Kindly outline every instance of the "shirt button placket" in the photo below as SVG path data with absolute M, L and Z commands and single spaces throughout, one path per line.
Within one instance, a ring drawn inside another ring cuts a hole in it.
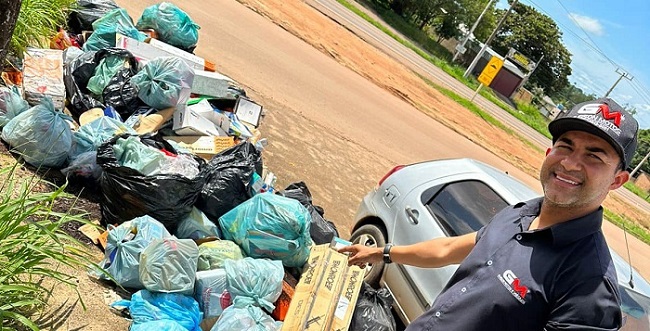
M 486 262 L 487 266 L 491 266 L 493 263 L 493 261 L 491 260 L 489 260 Z
M 436 317 L 440 317 L 441 315 L 440 311 L 437 311 L 435 314 Z

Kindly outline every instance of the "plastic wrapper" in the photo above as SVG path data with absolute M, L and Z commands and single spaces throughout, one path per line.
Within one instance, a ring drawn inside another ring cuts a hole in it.
M 258 258 L 268 258 L 276 260 L 281 260 L 286 267 L 302 267 L 307 260 L 312 242 L 309 231 L 311 215 L 298 201 L 269 193 L 256 195 L 221 217 L 219 221 L 224 239 L 231 240 L 240 245 L 247 256 Z
M 228 240 L 217 240 L 215 241 L 206 242 L 199 245 L 199 255 L 197 267 L 197 270 L 208 270 L 222 268 L 224 267 L 224 262 L 229 259 L 234 260 L 244 259 L 244 253 L 238 245 L 232 241 Z
M 124 223 L 117 227 L 109 226 L 109 230 L 104 260 L 99 265 L 109 274 L 114 278 L 115 282 L 124 287 L 139 289 L 144 288 L 139 279 L 139 275 L 140 255 L 151 242 L 157 239 L 167 238 L 171 236 L 162 224 L 149 216 L 143 216 Z M 94 274 L 104 279 L 109 279 L 105 274 L 95 270 Z
M 125 9 L 119 8 L 117 9 L 113 9 L 97 20 L 93 22 L 93 32 L 83 46 L 83 51 L 96 51 L 107 48 L 114 47 L 117 33 L 130 37 L 139 41 L 145 41 L 146 35 L 138 30 L 134 25 L 132 20 Z
M 279 194 L 288 198 L 296 199 L 309 211 L 311 216 L 310 229 L 310 236 L 316 245 L 330 243 L 334 237 L 339 237 L 339 235 L 335 225 L 323 217 L 324 213 L 323 209 L 321 207 L 312 205 L 312 196 L 307 186 L 304 182 L 300 182 L 296 183 L 293 183 L 288 186 L 282 191 Z
M 368 283 L 363 283 L 361 291 L 353 315 L 349 330 L 352 331 L 397 331 L 396 323 L 391 311 L 393 300 L 389 292 L 385 287 L 378 290 L 373 289 Z
M 154 169 L 145 173 L 147 175 L 151 176 L 155 175 L 176 174 L 181 174 L 190 179 L 192 179 L 199 175 L 199 162 L 192 156 L 188 154 L 179 154 L 172 156 L 164 155 L 157 167 Z
M 242 331 L 280 331 L 282 328 L 282 322 L 274 321 L 272 317 L 267 314 L 259 308 L 254 306 L 249 306 L 241 308 L 231 306 L 224 310 L 220 318 L 210 331 L 231 331 L 235 330 Z
M 140 280 L 145 288 L 149 291 L 171 293 L 178 293 L 192 295 L 194 288 L 195 275 L 197 268 L 197 261 L 199 252 L 196 244 L 193 240 L 187 239 L 166 238 L 153 240 L 141 254 L 139 270 Z
M 175 235 L 180 239 L 191 239 L 196 240 L 211 237 L 221 238 L 221 234 L 219 228 L 204 215 L 201 211 L 196 208 L 192 208 L 192 210 L 188 216 L 179 223 Z
M 131 78 L 136 74 L 135 67 L 128 67 L 120 70 L 109 80 L 108 84 L 104 89 L 102 93 L 103 100 L 106 105 L 114 107 L 121 116 L 123 118 L 128 118 L 140 109 L 144 107 L 148 107 L 143 101 L 139 99 L 138 94 L 137 87 L 131 82 Z
M 159 110 L 175 106 L 179 104 L 185 104 L 189 98 L 190 92 L 194 77 L 194 72 L 185 61 L 177 57 L 158 57 L 148 62 L 142 69 L 142 70 L 132 77 L 131 83 L 137 86 L 139 98 L 148 105 Z
M 160 331 L 187 331 L 187 329 L 178 323 L 172 320 L 157 320 L 155 321 L 151 321 L 137 324 L 133 324 L 129 329 L 129 331 L 149 331 L 153 330 Z
M 190 213 L 204 183 L 204 177 L 200 175 L 192 179 L 178 174 L 147 176 L 136 170 L 123 166 L 119 163 L 113 148 L 119 138 L 129 138 L 129 134 L 114 137 L 99 147 L 97 155 L 97 163 L 103 170 L 100 180 L 102 195 L 102 220 L 108 224 L 119 224 L 127 220 L 144 215 L 150 215 L 165 225 L 173 233 L 177 223 L 184 219 Z M 160 136 L 144 135 L 138 137 L 143 144 L 176 153 L 175 149 Z M 199 167 L 203 166 L 203 161 L 196 157 Z
M 112 306 L 118 306 L 127 307 L 133 320 L 132 327 L 141 327 L 137 325 L 158 321 L 173 321 L 177 323 L 186 330 L 191 331 L 201 331 L 199 325 L 203 317 L 203 315 L 199 308 L 198 302 L 190 296 L 174 293 L 155 293 L 145 290 L 141 290 L 132 295 L 131 300 L 121 300 L 112 304 Z M 148 329 L 151 330 L 160 330 L 158 329 Z
M 22 155 L 26 162 L 36 167 L 62 168 L 67 161 L 72 144 L 72 133 L 68 121 L 73 120 L 68 116 L 55 110 L 51 100 L 44 98 L 41 103 L 19 114 L 9 121 L 2 131 L 2 139 L 12 146 L 12 150 Z
M 64 67 L 63 54 L 62 50 L 33 48 L 28 47 L 24 54 L 22 73 L 23 77 L 22 88 L 26 101 L 33 106 L 40 104 L 44 98 L 50 98 L 55 109 L 62 111 L 64 107 L 66 94 L 63 68 Z
M 18 90 L 15 86 L 11 88 L 0 87 L 0 129 L 6 125 L 9 121 L 19 114 L 29 109 L 30 108 L 27 102 L 22 98 Z
M 264 259 L 255 259 L 248 257 L 240 260 L 225 260 L 224 267 L 227 277 L 227 288 L 232 297 L 234 306 L 243 307 L 251 305 L 258 306 L 271 313 L 275 308 L 274 303 L 279 297 L 282 291 L 282 283 L 284 275 L 284 269 L 281 261 L 272 261 Z
M 227 278 L 225 269 L 214 269 L 216 270 L 200 271 L 196 272 L 196 279 L 194 297 L 199 303 L 201 310 L 204 314 L 204 318 L 210 318 L 220 316 L 224 309 L 232 304 L 231 296 L 227 289 Z
M 196 205 L 201 210 L 214 222 L 217 222 L 220 217 L 238 205 L 250 198 L 249 187 L 252 177 L 253 172 L 262 173 L 262 159 L 261 154 L 250 142 L 244 142 L 223 151 L 213 157 L 203 169 L 202 174 L 206 181 Z
M 119 8 L 119 6 L 112 0 L 78 0 L 75 6 L 73 6 L 68 18 L 68 26 L 72 32 L 79 34 L 83 31 L 93 30 L 92 24 L 111 10 Z
M 70 154 L 71 159 L 75 159 L 79 155 L 87 152 L 96 151 L 99 146 L 113 137 L 113 136 L 125 133 L 137 134 L 132 128 L 131 128 L 116 120 L 109 117 L 104 116 L 80 127 L 77 131 L 73 133 L 73 145 Z
M 100 178 L 102 170 L 100 166 L 97 165 L 96 161 L 97 151 L 90 151 L 88 152 L 82 153 L 75 157 L 66 168 L 60 169 L 64 176 L 69 177 L 76 177 L 89 179 L 93 180 L 97 180 Z
M 166 2 L 161 3 L 145 8 L 141 17 L 138 21 L 136 27 L 139 29 L 154 29 L 158 34 L 161 41 L 177 47 L 191 52 L 195 47 L 198 41 L 198 31 L 200 28 L 185 12 L 173 4 Z

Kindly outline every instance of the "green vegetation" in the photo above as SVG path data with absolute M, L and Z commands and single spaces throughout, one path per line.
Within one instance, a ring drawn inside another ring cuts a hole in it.
M 10 47 L 17 55 L 21 55 L 28 46 L 40 46 L 45 47 L 49 43 L 49 39 L 57 33 L 59 27 L 65 26 L 66 22 L 68 11 L 76 2 L 76 0 L 23 0 L 17 22 L 10 43 Z
M 89 256 L 76 240 L 63 231 L 63 227 L 70 222 L 87 222 L 80 216 L 73 216 L 68 212 L 60 213 L 53 207 L 63 199 L 75 199 L 62 191 L 65 187 L 57 188 L 50 192 L 41 193 L 42 189 L 36 189 L 48 184 L 39 179 L 34 175 L 30 178 L 18 178 L 16 171 L 19 167 L 16 165 L 0 169 L 0 220 L 0 330 L 39 330 L 39 321 L 34 321 L 30 316 L 36 316 L 47 302 L 47 296 L 51 291 L 45 284 L 55 282 L 73 287 L 77 286 L 74 277 L 58 270 L 60 265 L 64 265 L 76 268 L 89 265 Z
M 613 223 L 619 227 L 624 229 L 645 243 L 650 245 L 650 234 L 648 231 L 648 229 L 634 222 L 628 218 L 623 215 L 619 215 L 612 212 L 604 208 L 604 214 L 605 218 L 609 220 Z
M 637 186 L 632 182 L 629 181 L 624 184 L 624 187 L 633 193 L 647 201 L 650 202 L 650 192 L 648 192 L 642 189 Z

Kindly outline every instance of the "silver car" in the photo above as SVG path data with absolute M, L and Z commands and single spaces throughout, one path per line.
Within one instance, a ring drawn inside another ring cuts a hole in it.
M 506 173 L 473 159 L 450 159 L 419 163 L 406 166 L 398 166 L 385 175 L 374 190 L 364 197 L 356 215 L 351 241 L 363 245 L 381 247 L 390 242 L 396 245 L 408 245 L 438 237 L 463 235 L 480 229 L 499 211 L 509 205 L 540 196 L 527 186 Z M 453 265 L 441 268 L 421 268 L 396 264 L 386 265 L 382 262 L 367 266 L 365 280 L 372 285 L 386 287 L 395 299 L 394 307 L 397 314 L 406 325 L 426 311 L 445 286 L 459 265 Z M 619 256 L 611 251 L 616 266 L 623 303 L 622 307 L 626 321 L 624 330 L 650 330 L 650 285 Z M 630 285 L 631 272 L 634 286 Z

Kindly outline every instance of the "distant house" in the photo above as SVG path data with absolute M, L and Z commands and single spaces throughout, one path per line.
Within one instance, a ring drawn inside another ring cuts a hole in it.
M 556 118 L 561 112 L 561 110 L 557 107 L 555 103 L 550 97 L 546 96 L 544 96 L 542 100 L 542 107 L 540 108 L 540 112 L 550 119 L 552 120 Z
M 638 187 L 647 192 L 650 192 L 650 176 L 644 172 L 640 170 L 639 174 L 634 181 L 634 184 Z
M 525 76 L 525 75 L 515 64 L 508 60 L 505 60 L 503 67 L 492 81 L 490 85 L 490 88 L 507 98 L 512 98 L 518 88 L 521 84 Z M 492 57 L 495 56 L 501 59 L 505 58 L 489 47 L 488 47 L 479 60 L 472 73 L 475 77 L 479 75 Z M 465 54 L 463 54 L 462 59 L 468 66 L 483 46 L 483 43 L 477 42 L 475 40 L 466 44 L 468 46 Z

